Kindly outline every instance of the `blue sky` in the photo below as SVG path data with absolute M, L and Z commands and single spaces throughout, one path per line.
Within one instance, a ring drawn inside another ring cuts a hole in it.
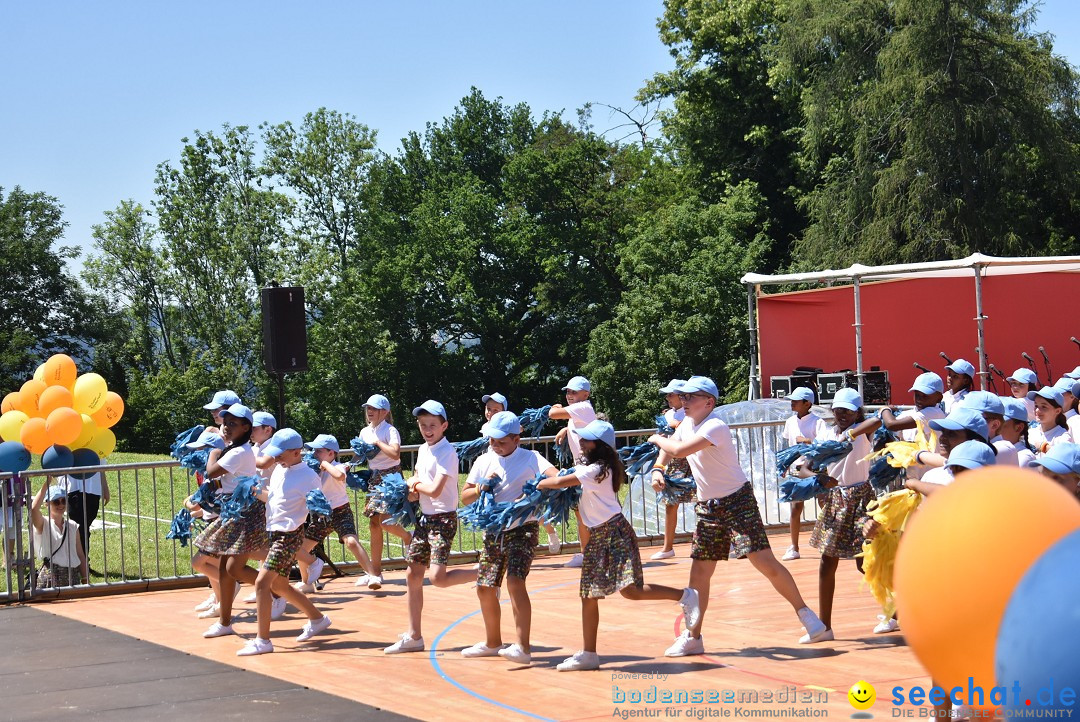
M 658 0 L 549 0 L 545 2 L 343 2 L 291 3 L 274 1 L 68 2 L 5 2 L 0 9 L 0 62 L 5 69 L 0 117 L 0 187 L 45 192 L 58 198 L 65 210 L 67 244 L 90 247 L 92 226 L 123 199 L 151 202 L 155 165 L 178 156 L 182 138 L 196 130 L 302 119 L 304 114 L 323 106 L 352 114 L 379 133 L 379 148 L 393 153 L 401 137 L 447 115 L 472 86 L 510 103 L 527 102 L 535 112 L 564 110 L 568 118 L 588 101 L 628 107 L 646 78 L 673 65 L 655 25 L 663 6 Z M 1057 34 L 1056 52 L 1080 64 L 1080 1 L 1045 0 L 1037 26 Z M 606 129 L 607 113 L 599 107 L 593 112 L 597 129 Z

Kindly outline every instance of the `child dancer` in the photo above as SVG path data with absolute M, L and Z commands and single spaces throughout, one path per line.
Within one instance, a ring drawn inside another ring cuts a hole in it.
M 815 397 L 813 390 L 807 387 L 802 386 L 793 389 L 787 398 L 794 414 L 785 421 L 783 436 L 788 446 L 809 443 L 825 433 L 826 425 L 823 419 L 810 413 Z M 800 559 L 799 540 L 804 501 L 791 502 L 789 525 L 791 544 L 783 556 L 782 561 Z
M 411 533 L 399 526 L 382 524 L 386 517 L 385 510 L 374 496 L 383 475 L 401 472 L 400 457 L 401 438 L 399 432 L 392 424 L 389 401 L 384 395 L 374 394 L 368 398 L 364 405 L 368 425 L 361 430 L 359 436 L 365 442 L 377 446 L 380 452 L 367 463 L 372 474 L 368 482 L 368 495 L 363 514 L 369 521 L 371 560 L 374 573 L 361 576 L 356 582 L 356 586 L 365 586 L 373 591 L 382 587 L 381 569 L 384 542 L 383 531 L 389 532 L 402 539 L 404 545 L 411 543 Z
M 1039 390 L 1037 374 L 1029 368 L 1018 368 L 1012 375 L 1006 378 L 1006 382 L 1009 384 L 1012 396 L 1023 401 L 1027 409 L 1029 418 L 1034 418 L 1034 402 L 1028 398 L 1028 393 Z
M 958 359 L 951 364 L 947 366 L 947 381 L 949 389 L 943 395 L 944 410 L 947 415 L 967 394 L 972 389 L 975 372 L 972 364 L 963 359 Z
M 531 660 L 530 634 L 531 628 L 531 606 L 526 585 L 538 538 L 538 521 L 528 520 L 521 525 L 496 533 L 485 533 L 477 580 L 477 591 L 485 626 L 486 640 L 462 650 L 463 657 L 472 658 L 499 655 L 517 664 L 529 664 Z M 477 499 L 482 487 L 492 486 L 495 502 L 511 502 L 522 496 L 525 483 L 533 479 L 540 473 L 555 473 L 553 465 L 537 452 L 520 446 L 521 427 L 517 416 L 510 412 L 499 412 L 481 428 L 481 433 L 490 440 L 490 450 L 478 457 L 473 466 L 461 495 L 462 504 L 470 504 Z M 501 610 L 498 594 L 505 574 L 519 642 L 506 648 L 501 647 Z
M 673 547 L 678 518 L 678 511 L 680 504 L 694 502 L 694 491 L 683 491 L 674 499 L 664 497 L 665 513 L 664 544 L 662 549 L 651 556 L 652 561 L 673 558 L 675 553 Z M 685 416 L 678 390 L 685 381 L 681 379 L 673 379 L 659 390 L 669 405 L 663 415 L 666 423 L 673 429 L 677 428 Z M 691 473 L 689 465 L 685 459 L 673 458 L 665 470 L 665 475 L 669 477 L 676 475 L 685 477 Z M 654 491 L 658 493 L 662 490 L 653 484 Z
M 1030 465 L 1035 459 L 1035 455 L 1028 443 L 1029 418 L 1026 405 L 1021 399 L 1002 397 L 1004 412 L 1004 420 L 999 433 L 1002 439 L 1010 443 L 1017 458 L 1018 467 L 1024 468 Z M 1001 454 L 1000 441 L 994 444 Z
M 1062 485 L 1080 500 L 1080 445 L 1072 443 L 1060 443 L 1053 446 L 1049 451 L 1036 461 L 1032 462 L 1034 466 L 1038 467 L 1042 474 Z
M 1058 443 L 1069 443 L 1073 441 L 1067 430 L 1067 423 L 1064 412 L 1064 398 L 1060 391 L 1053 387 L 1047 386 L 1036 392 L 1030 392 L 1027 397 L 1035 403 L 1035 418 L 1038 423 L 1029 430 L 1029 436 L 1030 442 L 1037 455 L 1044 454 L 1054 445 Z
M 598 420 L 570 433 L 579 434 L 584 465 L 578 466 L 573 474 L 558 477 L 554 470 L 549 470 L 547 478 L 539 484 L 539 488 L 583 487 L 579 508 L 584 522 L 590 529 L 590 541 L 585 550 L 581 578 L 583 649 L 558 665 L 558 671 L 590 670 L 599 668 L 600 660 L 596 650 L 599 620 L 599 599 L 618 593 L 630 600 L 668 600 L 681 602 L 687 628 L 696 624 L 699 613 L 698 594 L 691 588 L 680 589 L 644 583 L 640 554 L 634 530 L 622 513 L 618 494 L 625 472 L 615 449 L 615 432 L 611 424 Z
M 332 509 L 330 517 L 321 517 L 313 521 L 309 520 L 305 528 L 304 539 L 298 559 L 302 580 L 299 584 L 300 591 L 308 594 L 313 593 L 323 566 L 322 559 L 313 558 L 310 565 L 306 559 L 320 542 L 327 538 L 332 531 L 337 532 L 339 538 L 361 565 L 367 574 L 374 576 L 374 570 L 370 559 L 358 539 L 358 535 L 346 485 L 347 466 L 337 461 L 337 454 L 340 448 L 336 436 L 321 434 L 307 445 L 313 452 L 314 457 L 320 464 L 320 485 Z
M 207 427 L 208 430 L 214 431 L 223 435 L 222 420 L 221 414 L 234 404 L 240 404 L 241 400 L 237 394 L 230 390 L 222 390 L 215 393 L 210 402 L 202 406 L 205 410 L 209 411 L 213 421 L 213 425 Z
M 277 429 L 278 424 L 273 414 L 265 411 L 253 411 L 251 439 L 252 450 L 256 458 L 256 469 L 261 485 L 265 485 L 268 481 L 273 468 L 276 464 L 275 460 L 262 454 L 261 449 L 267 445 L 270 439 Z M 284 603 L 277 602 L 275 597 L 275 604 L 274 608 L 276 616 L 272 616 L 272 620 L 276 620 L 285 613 Z M 258 600 L 256 594 L 253 590 L 250 595 L 244 598 L 244 603 L 254 603 Z M 258 573 L 253 570 L 248 582 L 253 586 Z
M 424 599 L 423 584 L 425 573 L 430 567 L 429 579 L 434 587 L 445 587 L 476 581 L 476 569 L 447 569 L 453 541 L 457 531 L 458 476 L 459 462 L 453 445 L 444 437 L 448 424 L 444 405 L 436 401 L 430 400 L 413 410 L 424 443 L 418 450 L 414 473 L 408 484 L 410 492 L 419 496 L 421 512 L 406 558 L 408 565 L 407 573 L 409 628 L 396 642 L 383 650 L 386 655 L 424 650 L 421 621 Z
M 791 575 L 772 553 L 751 484 L 746 479 L 736 454 L 730 431 L 716 410 L 718 391 L 712 379 L 694 375 L 680 388 L 686 417 L 670 439 L 656 434 L 648 439 L 661 449 L 652 477 L 662 482 L 662 469 L 672 457 L 687 457 L 698 486 L 697 523 L 691 555 L 690 585 L 699 595 L 700 614 L 696 624 L 684 632 L 666 652 L 667 657 L 704 654 L 704 645 L 700 632 L 710 595 L 710 584 L 717 560 L 727 560 L 733 535 L 740 532 L 749 538 L 749 559 L 754 566 L 794 608 L 811 642 L 820 641 L 827 632 L 826 626 L 805 604 Z
M 280 595 L 309 618 L 296 641 L 306 641 L 329 627 L 332 621 L 316 609 L 306 596 L 288 584 L 288 574 L 303 540 L 303 526 L 307 518 L 306 495 L 320 488 L 319 476 L 302 461 L 303 438 L 294 430 L 286 428 L 275 433 L 268 444 L 262 450 L 264 454 L 278 460 L 268 485 L 259 489 L 258 496 L 265 504 L 265 527 L 271 538 L 268 554 L 258 573 L 256 582 L 258 635 L 237 652 L 238 656 L 259 655 L 275 651 L 269 637 L 273 593 Z
M 584 376 L 574 376 L 563 388 L 567 403 L 566 407 L 555 403 L 549 411 L 549 419 L 567 420 L 567 427 L 560 429 L 555 438 L 555 444 L 568 443 L 575 463 L 581 454 L 580 442 L 577 436 L 567 432 L 574 428 L 582 428 L 597 418 L 590 399 L 591 391 L 591 383 Z M 588 545 L 588 529 L 582 522 L 580 513 L 576 512 L 578 520 L 578 533 L 582 551 Z M 578 552 L 566 563 L 566 567 L 581 567 L 584 559 L 583 552 Z

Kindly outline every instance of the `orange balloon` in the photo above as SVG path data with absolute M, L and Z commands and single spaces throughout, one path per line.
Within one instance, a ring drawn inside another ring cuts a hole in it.
M 52 411 L 59 408 L 70 408 L 73 403 L 73 395 L 65 386 L 49 386 L 41 393 L 38 403 L 38 409 L 41 416 L 47 418 Z
M 20 442 L 33 454 L 42 454 L 48 447 L 52 445 L 45 427 L 47 422 L 43 419 L 36 417 L 28 420 L 24 423 L 20 432 Z
M 33 380 L 29 380 L 22 385 L 20 392 L 22 397 L 21 401 L 22 405 L 18 408 L 31 417 L 41 416 L 39 409 L 39 399 L 41 394 L 47 387 L 44 382 Z
M 52 411 L 46 419 L 46 432 L 52 444 L 67 446 L 76 440 L 81 434 L 83 427 L 82 417 L 79 413 L 69 407 L 62 407 Z
M 111 428 L 120 420 L 125 408 L 123 400 L 116 392 L 108 391 L 106 394 L 105 401 L 101 408 L 92 414 L 91 417 L 98 428 Z
M 19 407 L 19 403 L 21 400 L 21 394 L 17 391 L 6 394 L 0 406 L 0 415 L 11 410 L 17 410 Z
M 1026 570 L 1053 544 L 1080 527 L 1080 503 L 1061 486 L 1030 470 L 995 466 L 964 472 L 954 483 L 926 499 L 912 517 L 899 543 L 894 576 L 898 613 L 906 641 L 936 682 L 947 690 L 958 685 L 967 690 L 969 676 L 988 693 L 995 684 L 995 647 L 1001 620 L 1014 589 Z
M 75 362 L 71 357 L 65 354 L 55 354 L 44 363 L 44 382 L 50 386 L 61 386 L 71 390 L 77 377 L 77 371 Z

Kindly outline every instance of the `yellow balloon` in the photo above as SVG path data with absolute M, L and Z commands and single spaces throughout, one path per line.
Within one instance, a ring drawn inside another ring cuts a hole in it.
M 110 428 L 116 424 L 120 419 L 125 409 L 123 399 L 116 393 L 110 390 L 106 395 L 106 400 L 99 410 L 92 414 L 93 422 L 100 428 Z
M 45 383 L 45 363 L 38 365 L 33 375 L 33 380 Z
M 74 409 L 80 413 L 92 414 L 100 409 L 105 402 L 106 395 L 108 391 L 107 384 L 104 378 L 95 373 L 88 373 L 80 376 L 75 380 L 73 393 L 74 397 Z
M 94 436 L 86 447 L 97 453 L 99 457 L 106 457 L 115 450 L 116 444 L 115 434 L 109 429 L 98 429 Z
M 87 447 L 90 442 L 97 431 L 97 427 L 91 416 L 81 413 L 82 429 L 75 441 L 71 443 L 70 448 L 74 450 Z
M 50 386 L 62 386 L 71 390 L 77 378 L 77 369 L 74 360 L 66 354 L 55 354 L 48 359 L 43 366 L 43 381 Z
M 0 437 L 5 441 L 19 441 L 22 427 L 28 421 L 29 416 L 22 411 L 13 409 L 4 413 L 0 418 Z

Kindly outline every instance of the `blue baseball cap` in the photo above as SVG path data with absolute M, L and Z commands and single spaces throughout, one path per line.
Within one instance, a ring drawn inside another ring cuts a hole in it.
M 260 452 L 263 456 L 276 457 L 281 455 L 285 451 L 303 448 L 304 443 L 300 434 L 296 431 L 290 428 L 286 428 L 278 431 L 271 437 L 267 446 L 263 447 Z
M 445 420 L 449 419 L 443 404 L 434 400 L 428 400 L 419 406 L 413 409 L 413 416 L 419 416 L 422 412 L 441 417 Z
M 493 415 L 490 420 L 481 427 L 481 433 L 483 437 L 500 439 L 510 435 L 516 434 L 520 435 L 522 430 L 520 422 L 517 416 L 511 412 L 507 411 L 502 411 Z
M 960 402 L 959 406 L 973 409 L 983 413 L 988 413 L 1004 415 L 1004 407 L 1000 398 L 995 394 L 985 391 L 973 391 L 966 395 L 964 399 Z
M 975 433 L 985 440 L 989 439 L 989 428 L 987 422 L 979 411 L 967 407 L 957 406 L 946 418 L 930 420 L 929 425 L 936 430 L 948 430 L 952 431 L 967 430 Z
M 187 448 L 197 449 L 199 448 L 210 447 L 224 450 L 226 445 L 222 436 L 212 430 L 208 429 L 203 431 L 195 441 L 186 444 Z
M 51 502 L 60 499 L 66 499 L 68 495 L 66 491 L 61 487 L 57 485 L 51 485 L 45 495 L 45 501 Z
M 852 388 L 844 387 L 836 391 L 832 403 L 833 408 L 841 408 L 856 411 L 863 406 L 863 400 L 858 391 Z
M 390 411 L 390 402 L 386 396 L 379 394 L 372 394 L 363 405 L 364 406 Z
M 255 411 L 252 416 L 252 423 L 256 426 L 267 426 L 276 429 L 278 425 L 275 417 L 270 413 L 263 411 Z
M 1030 421 L 1026 403 L 1020 399 L 1009 397 L 1001 397 L 1004 410 L 1004 418 L 1011 420 L 1020 421 L 1026 423 Z
M 815 397 L 813 390 L 805 386 L 800 386 L 793 389 L 786 397 L 789 401 L 806 401 L 813 402 Z
M 1077 383 L 1074 379 L 1067 377 L 1062 377 L 1056 381 L 1053 387 L 1063 394 L 1068 393 L 1075 395 L 1073 389 Z
M 583 376 L 573 376 L 561 390 L 587 391 L 591 391 L 591 384 L 588 379 Z
M 509 409 L 507 400 L 505 396 L 497 391 L 490 394 L 486 394 L 482 396 L 482 403 L 486 403 L 489 401 L 493 401 L 499 404 L 503 407 L 503 411 L 508 411 Z
M 974 378 L 975 372 L 974 366 L 969 362 L 963 359 L 957 359 L 951 364 L 946 366 L 946 369 L 953 371 L 954 373 L 961 374 Z
M 1038 391 L 1032 391 L 1027 394 L 1028 400 L 1034 400 L 1038 395 L 1060 407 L 1064 407 L 1064 401 L 1063 394 L 1056 388 L 1049 386 L 1045 386 Z
M 938 374 L 931 372 L 926 372 L 917 376 L 912 386 L 909 390 L 911 393 L 917 391 L 926 394 L 939 393 L 944 391 L 944 382 Z
M 1080 379 L 1080 366 L 1077 366 L 1070 372 L 1065 373 L 1065 376 L 1071 378 L 1076 379 Z
M 598 419 L 591 422 L 584 427 L 579 429 L 576 428 L 571 431 L 584 439 L 595 441 L 601 441 L 614 449 L 616 444 L 614 427 L 609 423 Z
M 1060 443 L 1051 447 L 1043 456 L 1028 464 L 1029 467 L 1042 466 L 1057 474 L 1080 473 L 1080 445 L 1073 443 Z
M 251 409 L 239 403 L 233 403 L 227 410 L 222 411 L 222 415 L 228 414 L 229 415 L 238 418 L 243 418 L 253 423 L 253 415 Z
M 946 462 L 946 466 L 958 466 L 967 469 L 974 469 L 995 464 L 996 456 L 989 446 L 981 441 L 969 440 L 955 446 L 951 451 Z
M 1038 381 L 1036 373 L 1029 368 L 1018 368 L 1012 375 L 1006 378 L 1006 381 L 1015 381 L 1028 384 L 1036 384 Z
M 224 407 L 228 407 L 240 403 L 240 397 L 234 392 L 230 390 L 223 390 L 215 393 L 211 401 L 202 407 L 207 410 L 215 410 Z
M 719 398 L 719 393 L 716 385 L 710 377 L 694 375 L 681 385 L 679 392 L 688 394 L 699 391 L 705 392 L 717 399 Z
M 686 382 L 682 379 L 672 378 L 667 385 L 660 388 L 659 393 L 663 395 L 673 393 L 677 393 L 681 390 L 681 386 Z
M 339 442 L 337 440 L 335 436 L 327 434 L 320 434 L 312 441 L 306 444 L 307 447 L 313 449 L 328 449 L 336 452 L 340 450 Z

